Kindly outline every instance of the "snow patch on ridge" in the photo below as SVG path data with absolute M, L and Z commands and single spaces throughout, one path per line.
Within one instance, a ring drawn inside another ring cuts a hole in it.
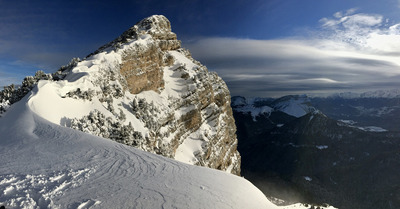
M 380 127 L 374 126 L 368 126 L 364 127 L 356 126 L 354 125 L 358 123 L 352 120 L 338 120 L 338 125 L 341 126 L 346 126 L 355 128 L 359 129 L 363 131 L 372 132 L 384 132 L 389 131 L 385 129 Z
M 256 117 L 262 115 L 268 115 L 268 117 L 273 110 L 273 108 L 267 106 L 259 107 L 255 107 L 251 105 L 246 105 L 246 106 L 235 108 L 235 109 L 237 112 L 250 113 L 253 119 L 253 121 L 256 121 Z
M 203 141 L 199 139 L 197 138 L 199 137 L 193 137 L 191 136 L 196 134 L 198 133 L 194 133 L 186 139 L 177 149 L 176 152 L 175 159 L 181 162 L 184 162 L 192 165 L 198 163 L 197 159 L 195 158 L 195 154 L 199 152 L 201 152 L 202 148 Z
M 372 126 L 369 126 L 365 127 L 356 127 L 359 128 L 359 129 L 364 131 L 375 132 L 386 132 L 387 130 L 380 127 Z

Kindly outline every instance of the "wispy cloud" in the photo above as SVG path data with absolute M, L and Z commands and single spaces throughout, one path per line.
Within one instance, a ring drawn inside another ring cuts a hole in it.
M 387 25 L 383 16 L 375 14 L 355 14 L 356 8 L 347 11 L 336 13 L 330 18 L 322 18 L 320 22 L 323 27 L 323 31 L 316 32 L 317 36 L 300 39 L 260 40 L 225 38 L 205 38 L 186 45 L 191 51 L 195 58 L 208 66 L 210 70 L 218 72 L 228 84 L 233 95 L 266 96 L 276 96 L 300 93 L 331 93 L 339 91 L 360 91 L 384 88 L 398 88 L 398 81 L 400 77 L 400 61 L 398 57 L 400 50 L 400 29 L 399 24 Z
M 8 85 L 15 82 L 20 83 L 25 76 L 32 75 L 38 70 L 43 70 L 46 72 L 53 72 L 58 69 L 62 65 L 68 63 L 70 59 L 76 55 L 70 51 L 62 52 L 56 47 L 46 46 L 42 46 L 39 42 L 38 44 L 21 41 L 5 40 L 0 39 L 0 72 L 7 72 L 4 76 L 6 75 L 10 77 L 9 80 L 5 78 L 1 79 L 0 86 Z

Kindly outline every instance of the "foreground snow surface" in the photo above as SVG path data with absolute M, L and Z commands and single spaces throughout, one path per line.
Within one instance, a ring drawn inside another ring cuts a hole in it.
M 51 123 L 36 115 L 28 107 L 29 94 L 25 99 L 13 105 L 9 110 L 0 120 L 0 204 L 10 208 L 279 208 L 268 201 L 264 195 L 254 186 L 243 178 L 219 171 L 185 164 L 176 161 L 152 154 L 105 139 L 83 133 Z

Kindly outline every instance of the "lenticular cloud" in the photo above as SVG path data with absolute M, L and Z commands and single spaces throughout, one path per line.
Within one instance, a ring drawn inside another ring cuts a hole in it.
M 357 9 L 351 9 L 346 11 L 336 12 L 333 16 L 320 19 L 321 28 L 310 31 L 309 36 L 288 37 L 284 39 L 266 40 L 227 38 L 204 38 L 187 46 L 195 56 L 219 74 L 227 83 L 233 95 L 270 96 L 281 96 L 291 94 L 328 94 L 346 91 L 357 92 L 398 88 L 398 81 L 400 77 L 400 61 L 398 57 L 400 53 L 400 23 L 396 23 L 378 14 L 355 13 Z

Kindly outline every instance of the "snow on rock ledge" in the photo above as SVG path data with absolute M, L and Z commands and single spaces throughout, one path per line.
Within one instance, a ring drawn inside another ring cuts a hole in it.
M 180 47 L 180 42 L 171 30 L 170 22 L 163 16 L 156 15 L 143 20 L 125 32 L 118 38 L 100 48 L 83 60 L 61 70 L 58 74 L 64 77 L 60 80 L 39 81 L 29 102 L 30 108 L 42 117 L 54 123 L 127 144 L 149 152 L 155 153 L 188 163 L 222 170 L 239 175 L 240 171 L 240 156 L 237 150 L 236 129 L 230 105 L 230 93 L 225 83 L 217 74 L 208 72 L 207 68 L 192 58 L 188 51 Z

